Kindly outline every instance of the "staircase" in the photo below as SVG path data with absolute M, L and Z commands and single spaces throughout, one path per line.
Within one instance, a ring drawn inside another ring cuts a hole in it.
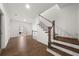
M 73 38 L 73 36 L 67 32 L 66 32 L 62 28 L 57 28 L 63 31 L 62 32 L 64 32 L 66 34 L 71 37 L 65 37 L 60 35 L 61 35 L 56 33 L 55 25 L 56 26 L 55 21 L 52 22 L 50 22 L 52 24 L 52 26 L 48 26 L 48 27 L 43 22 L 40 21 L 39 24 L 40 26 L 43 29 L 44 32 L 48 33 L 48 47 L 47 50 L 48 52 L 56 56 L 79 56 L 79 42 L 78 39 L 75 38 Z M 47 21 L 48 19 L 46 19 Z M 43 16 L 42 16 L 43 17 Z M 45 18 L 44 19 L 45 19 Z M 49 22 L 49 21 L 48 22 Z M 63 33 L 62 33 L 63 34 Z M 72 38 L 71 38 L 72 37 Z
M 43 30 L 46 34 L 48 34 L 47 38 L 48 36 L 48 44 L 47 51 L 52 54 L 56 56 L 79 56 L 79 40 L 76 38 L 77 37 L 67 31 L 61 27 L 58 27 L 60 26 L 56 24 L 54 18 L 55 20 L 55 16 L 58 15 L 58 11 L 60 10 L 56 4 L 55 6 L 51 8 L 46 11 L 45 11 L 39 15 L 42 19 L 43 18 L 42 20 L 40 19 L 39 25 Z M 52 17 L 53 15 L 53 19 Z
M 69 40 L 71 39 L 67 40 L 69 39 L 65 40 L 64 37 L 62 41 L 61 39 L 62 39 L 61 37 L 60 39 L 54 40 L 53 41 L 51 44 L 51 47 L 48 47 L 47 50 L 48 52 L 53 54 L 57 56 L 57 55 L 68 56 L 72 55 L 77 56 L 79 56 L 79 44 L 72 43 L 73 42 L 77 40 L 71 41 L 73 39 Z M 79 41 L 77 41 L 78 43 L 79 43 Z M 53 53 L 53 51 L 54 51 L 54 52 Z

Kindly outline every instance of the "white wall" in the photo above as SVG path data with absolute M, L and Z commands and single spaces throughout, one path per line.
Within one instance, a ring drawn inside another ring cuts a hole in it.
M 47 19 L 51 21 L 53 21 L 55 17 L 57 17 L 58 14 L 60 9 L 58 5 L 59 4 L 56 4 L 50 8 L 42 13 L 39 15 L 41 15 Z
M 48 33 L 45 33 L 45 31 L 43 31 L 43 27 L 42 29 L 39 25 L 37 28 L 38 33 L 37 31 L 37 39 L 36 40 L 46 45 L 48 45 Z
M 63 32 L 64 36 L 69 36 L 70 35 L 71 37 L 74 36 L 72 37 L 77 37 L 77 9 L 78 11 L 77 6 L 76 4 L 72 4 L 63 8 L 60 8 L 60 13 L 58 17 L 56 19 L 55 17 L 56 23 L 56 24 L 67 32 L 69 33 L 69 34 L 69 35 L 66 34 L 64 33 Z M 61 33 L 60 35 L 62 35 Z
M 78 20 L 78 40 L 79 38 L 79 18 Z M 79 16 L 78 15 L 78 17 L 79 17 Z
M 78 40 L 79 38 L 79 3 L 78 5 L 78 22 L 76 23 L 78 23 L 77 27 L 78 25 L 78 31 L 77 29 L 78 33 Z
M 32 25 L 28 23 L 15 20 L 11 20 L 10 23 L 10 37 L 15 37 L 19 36 L 19 33 L 20 29 L 19 31 L 20 28 L 18 27 L 22 26 L 24 29 L 23 28 L 23 33 L 25 33 L 27 35 L 32 35 Z
M 78 12 L 77 11 L 78 9 L 77 9 L 77 4 L 70 4 L 66 6 L 60 7 L 59 5 L 55 5 L 52 8 L 49 9 L 48 10 L 41 14 L 43 16 L 49 20 L 53 21 L 54 20 L 56 21 L 56 25 L 59 26 L 57 27 L 58 29 L 57 31 L 58 34 L 62 35 L 62 36 L 67 36 L 67 37 L 69 36 L 69 37 L 74 37 L 77 38 L 77 29 L 79 28 L 77 27 L 77 16 L 79 16 L 77 15 Z M 45 23 L 47 23 L 45 22 Z M 61 29 L 61 28 L 63 28 Z M 62 29 L 64 29 L 62 30 Z M 63 30 L 65 30 L 63 31 Z M 59 28 L 58 27 L 59 27 Z M 60 27 L 61 27 L 61 28 Z M 63 32 L 63 33 L 62 32 Z M 63 34 L 63 35 L 62 34 Z
M 32 22 L 32 30 L 37 31 L 37 26 L 39 23 L 39 17 L 36 17 L 34 20 L 33 24 Z
M 2 22 L 2 34 L 1 43 L 1 47 L 2 49 L 6 47 L 10 37 L 9 34 L 9 24 L 10 26 L 9 22 L 9 18 L 2 4 L 0 4 L 0 9 L 1 9 L 3 13 Z
M 78 40 L 79 38 L 79 18 L 78 20 Z

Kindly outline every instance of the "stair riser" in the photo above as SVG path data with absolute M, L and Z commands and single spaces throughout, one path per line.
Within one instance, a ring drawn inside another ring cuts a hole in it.
M 78 39 L 74 38 L 65 37 L 59 36 L 58 37 L 57 35 L 56 40 L 69 43 L 77 45 L 79 45 L 79 43 Z
M 79 49 L 77 49 L 64 45 L 54 42 L 53 44 L 61 47 L 69 50 L 73 51 L 77 53 L 79 53 Z
M 73 48 L 79 49 L 79 45 L 77 45 L 69 43 L 56 40 L 54 40 L 52 41 L 63 45 L 69 46 Z
M 52 54 L 56 56 L 61 56 L 61 55 L 52 50 L 48 48 L 47 47 L 47 51 Z
M 50 45 L 53 47 L 60 50 L 65 52 L 71 55 L 79 56 L 79 53 L 77 53 L 67 49 L 54 45 Z

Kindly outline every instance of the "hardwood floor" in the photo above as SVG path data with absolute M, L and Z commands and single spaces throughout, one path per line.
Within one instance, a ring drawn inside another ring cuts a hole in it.
M 46 48 L 48 47 L 40 43 L 35 40 L 30 36 L 19 36 L 21 37 L 11 38 L 6 48 L 2 50 L 2 54 L 0 55 L 5 56 L 52 56 L 52 54 L 51 54 L 45 50 L 48 49 Z

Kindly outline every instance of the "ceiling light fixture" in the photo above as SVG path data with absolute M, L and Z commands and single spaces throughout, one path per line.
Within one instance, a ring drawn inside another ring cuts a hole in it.
M 27 19 L 24 19 L 24 23 L 26 20 Z
M 31 5 L 27 4 L 25 5 L 28 10 L 30 7 L 30 6 Z

